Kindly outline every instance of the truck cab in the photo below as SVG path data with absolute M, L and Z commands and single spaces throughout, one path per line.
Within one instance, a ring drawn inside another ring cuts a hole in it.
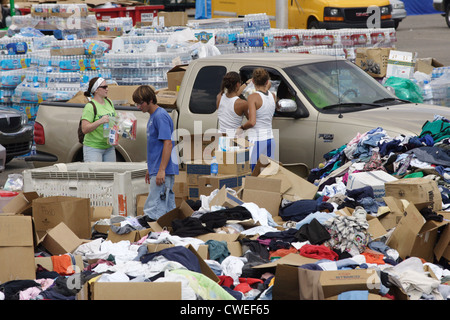
M 389 0 L 362 0 L 358 1 L 346 0 L 286 0 L 288 19 L 288 28 L 293 29 L 319 29 L 362 28 L 372 27 L 391 28 L 395 27 L 395 24 L 391 17 L 392 7 Z M 212 18 L 220 18 L 241 17 L 251 13 L 265 12 L 270 18 L 272 28 L 276 27 L 276 4 L 277 0 L 267 0 L 262 2 L 255 0 L 240 1 L 236 0 L 212 0 Z M 379 25 L 374 25 L 371 23 L 376 23 L 375 18 L 379 14 Z

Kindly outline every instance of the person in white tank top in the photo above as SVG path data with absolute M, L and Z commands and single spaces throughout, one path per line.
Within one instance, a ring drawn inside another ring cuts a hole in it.
M 252 78 L 256 91 L 248 96 L 248 121 L 240 127 L 241 131 L 237 132 L 237 135 L 241 135 L 243 130 L 247 130 L 246 133 L 248 139 L 253 145 L 250 149 L 250 153 L 251 169 L 253 169 L 257 162 L 260 155 L 264 154 L 272 158 L 276 157 L 275 150 L 275 144 L 272 126 L 272 122 L 275 110 L 277 105 L 275 95 L 269 91 L 270 85 L 270 77 L 267 71 L 262 68 L 257 68 L 253 71 Z
M 227 135 L 234 137 L 236 131 L 242 124 L 244 116 L 247 116 L 248 110 L 248 105 L 247 101 L 240 98 L 239 96 L 242 89 L 240 75 L 236 72 L 228 72 L 223 79 L 221 87 L 221 92 L 217 95 L 216 104 L 218 112 L 218 130 L 222 133 L 227 133 Z

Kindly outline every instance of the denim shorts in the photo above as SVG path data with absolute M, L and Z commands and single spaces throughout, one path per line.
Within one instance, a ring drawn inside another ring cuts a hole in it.
M 150 176 L 149 193 L 146 201 L 144 205 L 144 214 L 148 215 L 151 219 L 156 220 L 163 215 L 168 212 L 176 208 L 175 199 L 175 195 L 173 189 L 175 179 L 175 175 L 165 175 L 165 183 L 159 186 L 156 183 L 156 176 Z
M 115 147 L 111 147 L 107 149 L 100 149 L 87 146 L 83 145 L 83 154 L 84 162 L 116 162 L 116 158 Z

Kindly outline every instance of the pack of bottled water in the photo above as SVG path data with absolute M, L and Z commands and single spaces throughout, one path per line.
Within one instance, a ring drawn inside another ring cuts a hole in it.
M 244 16 L 244 32 L 253 33 L 268 30 L 271 28 L 269 16 L 266 15 L 268 14 L 262 13 L 256 13 L 254 14 L 248 14 Z

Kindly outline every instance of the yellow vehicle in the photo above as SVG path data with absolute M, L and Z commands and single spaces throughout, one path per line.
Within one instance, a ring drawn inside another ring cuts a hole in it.
M 373 27 L 390 28 L 396 26 L 391 17 L 392 8 L 389 0 L 283 0 L 212 0 L 211 4 L 212 18 L 219 18 L 242 17 L 247 14 L 256 13 L 266 13 L 270 19 L 272 28 L 279 27 L 276 22 L 277 10 L 285 10 L 288 20 L 285 28 L 302 29 L 329 29 L 352 28 L 362 28 Z

